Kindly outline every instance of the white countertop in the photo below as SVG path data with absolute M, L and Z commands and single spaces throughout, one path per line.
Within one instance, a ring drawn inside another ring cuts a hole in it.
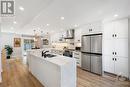
M 45 58 L 41 56 L 41 51 L 36 51 L 38 50 L 34 51 L 34 49 L 31 53 L 31 55 L 33 55 L 37 57 L 35 58 L 40 58 L 49 62 L 59 65 L 63 65 L 71 62 L 72 61 L 76 61 L 76 59 L 71 57 L 61 56 L 62 55 L 52 54 L 57 56 L 55 57 L 49 58 Z M 51 54 L 53 53 L 48 53 Z

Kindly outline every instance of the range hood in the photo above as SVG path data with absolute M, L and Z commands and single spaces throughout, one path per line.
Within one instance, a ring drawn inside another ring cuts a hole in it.
M 66 31 L 66 35 L 64 39 L 74 39 L 74 29 L 70 29 Z

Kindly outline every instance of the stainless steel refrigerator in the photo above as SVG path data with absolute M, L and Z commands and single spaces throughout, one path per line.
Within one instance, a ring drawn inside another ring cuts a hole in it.
M 82 38 L 82 50 L 81 48 L 82 54 L 82 69 L 92 72 L 97 74 L 102 75 L 102 34 L 92 34 L 90 35 L 83 35 Z

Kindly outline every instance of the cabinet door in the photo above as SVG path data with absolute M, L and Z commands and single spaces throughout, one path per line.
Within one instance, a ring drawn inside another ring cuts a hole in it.
M 115 39 L 115 48 L 116 56 L 121 57 L 128 57 L 128 39 Z
M 102 35 L 98 35 L 94 36 L 91 36 L 91 52 L 94 53 L 102 53 Z
M 120 74 L 124 76 L 128 77 L 128 58 L 118 57 L 116 57 L 115 66 L 115 72 L 118 76 Z
M 89 33 L 89 27 L 90 26 L 86 25 L 80 28 L 83 28 L 81 30 L 81 34 L 84 35 L 88 35 Z
M 106 39 L 113 39 L 114 38 L 113 34 L 115 33 L 114 27 L 114 23 L 112 22 L 108 23 L 105 23 L 103 26 L 103 30 L 104 28 L 103 33 L 103 38 Z
M 90 61 L 91 55 L 90 54 L 82 53 L 82 69 L 84 69 L 90 71 L 91 67 L 90 66 L 91 62 L 90 64 L 91 59 Z
M 90 36 L 83 36 L 82 39 L 82 51 L 85 52 L 90 52 L 90 43 L 91 39 L 90 41 Z
M 128 19 L 122 19 L 124 20 L 115 21 L 115 30 L 116 38 L 128 38 Z
M 81 42 L 81 29 L 75 29 L 75 41 L 76 43 L 79 42 L 77 43 Z
M 114 68 L 115 70 L 114 66 L 115 68 L 115 64 L 114 57 L 112 56 L 103 56 L 104 61 L 103 59 L 104 63 L 103 66 L 104 64 L 104 71 L 111 73 L 115 73 L 115 72 Z
M 102 23 L 98 22 L 100 23 L 93 23 L 91 27 L 92 28 L 92 32 L 93 34 L 102 33 Z
M 115 49 L 115 45 L 114 41 L 115 43 L 114 39 L 112 40 L 103 40 L 103 47 L 102 51 L 103 55 L 112 56 L 114 51 L 115 51 L 114 47 Z

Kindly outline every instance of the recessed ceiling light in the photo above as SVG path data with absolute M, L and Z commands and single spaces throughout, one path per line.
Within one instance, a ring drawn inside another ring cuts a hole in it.
M 61 20 L 64 20 L 66 18 L 62 17 L 61 16 Z
M 47 24 L 47 26 L 50 26 L 50 24 Z
M 17 24 L 17 22 L 15 21 L 12 23 Z
M 18 8 L 22 11 L 24 11 L 24 8 L 21 6 Z
M 76 25 L 75 23 L 74 27 L 78 27 L 77 23 Z
M 115 14 L 114 17 L 118 17 L 118 14 Z

